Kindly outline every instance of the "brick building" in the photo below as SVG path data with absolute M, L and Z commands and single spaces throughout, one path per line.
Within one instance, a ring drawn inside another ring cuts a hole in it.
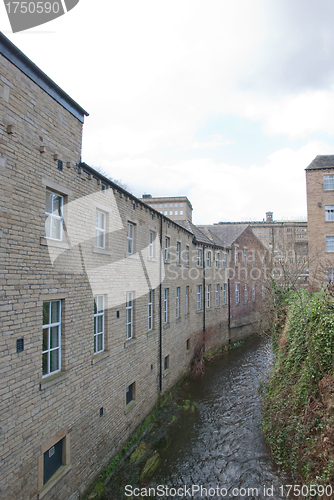
M 153 197 L 149 194 L 144 194 L 141 199 L 151 207 L 159 211 L 159 213 L 163 214 L 171 219 L 176 221 L 180 221 L 187 220 L 192 221 L 192 212 L 193 208 L 189 200 L 186 196 L 174 197 Z
M 309 256 L 310 282 L 318 282 L 333 281 L 334 277 L 334 155 L 318 155 L 306 169 L 307 206 L 308 216 Z
M 231 313 L 227 280 L 237 279 L 236 247 L 241 259 L 247 245 L 247 263 L 252 244 L 250 230 L 244 227 L 235 239 L 219 238 L 191 224 L 178 224 L 112 182 L 81 161 L 82 124 L 87 113 L 0 33 L 0 166 L 1 176 L 0 205 L 0 257 L 1 399 L 0 490 L 1 500 L 49 499 L 78 500 L 94 479 L 126 442 L 129 436 L 154 406 L 160 393 L 170 389 L 189 366 L 197 342 L 205 343 L 205 347 L 218 346 L 243 337 L 258 328 L 257 308 L 260 303 L 259 294 L 245 296 L 244 280 L 239 290 L 240 299 Z M 258 283 L 262 278 L 263 269 L 259 267 Z

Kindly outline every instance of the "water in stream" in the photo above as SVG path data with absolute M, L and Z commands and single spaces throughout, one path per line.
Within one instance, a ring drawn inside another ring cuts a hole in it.
M 244 342 L 241 346 L 231 350 L 207 364 L 204 377 L 196 380 L 189 380 L 186 385 L 186 397 L 195 402 L 195 411 L 182 413 L 179 419 L 170 429 L 167 436 L 168 446 L 161 454 L 160 463 L 153 476 L 138 485 L 134 477 L 123 477 L 124 486 L 137 484 L 139 488 L 156 488 L 158 484 L 164 487 L 154 497 L 152 489 L 148 498 L 192 498 L 214 498 L 281 499 L 286 498 L 286 491 L 282 492 L 281 486 L 292 483 L 279 472 L 271 457 L 270 450 L 264 439 L 261 429 L 261 404 L 258 390 L 260 384 L 270 369 L 272 358 L 270 344 L 267 340 L 255 337 Z M 112 484 L 109 484 L 106 498 L 110 500 L 114 498 Z M 136 498 L 139 491 L 132 486 L 126 492 L 134 492 L 131 498 Z M 172 489 L 166 495 L 167 487 Z M 191 489 L 194 484 L 196 489 Z

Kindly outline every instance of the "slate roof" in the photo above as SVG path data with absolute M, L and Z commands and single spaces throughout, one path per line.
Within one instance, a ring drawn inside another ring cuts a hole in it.
M 180 225 L 192 233 L 196 239 L 199 243 L 208 244 L 212 245 L 212 241 L 208 238 L 205 233 L 198 228 L 200 227 L 195 226 L 193 223 L 188 220 L 186 221 L 176 221 L 176 223 Z
M 334 155 L 317 155 L 313 161 L 311 163 L 305 170 L 314 170 L 321 169 L 334 168 Z
M 234 224 L 232 225 L 228 224 L 215 224 L 217 225 L 198 226 L 200 230 L 204 232 L 208 235 L 211 234 L 211 241 L 214 241 L 216 244 L 224 246 L 231 246 L 236 240 L 245 230 L 250 224 Z

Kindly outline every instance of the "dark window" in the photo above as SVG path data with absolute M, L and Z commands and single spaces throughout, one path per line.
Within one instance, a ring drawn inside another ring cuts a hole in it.
M 169 369 L 169 356 L 168 354 L 165 358 L 164 362 L 164 366 L 165 370 Z
M 190 339 L 187 339 L 186 342 L 186 349 L 189 350 L 190 348 Z
M 58 160 L 57 165 L 58 170 L 62 171 L 63 169 L 63 162 L 62 160 Z
M 19 353 L 23 351 L 24 349 L 24 339 L 22 338 L 19 339 L 18 338 L 16 343 L 17 347 L 17 353 Z
M 63 445 L 64 439 L 60 440 L 57 443 L 44 453 L 44 473 L 43 484 L 45 484 L 57 471 L 62 465 Z
M 134 395 L 135 389 L 135 383 L 133 383 L 127 387 L 126 390 L 126 404 L 129 404 L 133 399 L 134 401 L 135 393 Z

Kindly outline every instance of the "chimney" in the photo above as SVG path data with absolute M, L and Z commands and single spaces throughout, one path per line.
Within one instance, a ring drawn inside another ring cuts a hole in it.
M 273 221 L 273 212 L 266 212 L 266 223 L 274 222 Z

